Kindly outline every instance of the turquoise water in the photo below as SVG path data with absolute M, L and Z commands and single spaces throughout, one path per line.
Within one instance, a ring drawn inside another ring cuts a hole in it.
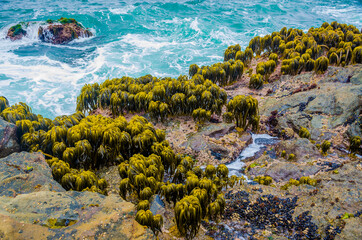
M 306 30 L 313 26 L 318 27 L 325 21 L 330 22 L 335 20 L 339 22 L 356 25 L 360 29 L 362 25 L 362 2 L 357 0 L 352 1 L 344 0 L 335 1 L 307 0 L 292 1 L 284 0 L 273 1 L 252 0 L 204 1 L 200 0 L 190 1 L 114 1 L 84 0 L 80 1 L 68 0 L 57 1 L 49 0 L 25 1 L 0 1 L 0 95 L 6 96 L 12 104 L 21 101 L 28 103 L 35 112 L 51 118 L 60 115 L 74 112 L 76 99 L 82 86 L 86 83 L 102 82 L 108 78 L 127 76 L 138 77 L 149 73 L 158 77 L 167 76 L 176 77 L 181 74 L 187 74 L 189 64 L 194 63 L 201 65 L 211 64 L 223 60 L 223 52 L 228 45 L 239 43 L 244 48 L 252 37 L 278 31 L 284 26 Z M 53 45 L 40 42 L 37 38 L 38 22 L 61 17 L 73 17 L 92 30 L 95 36 L 88 39 L 79 39 L 67 45 Z M 5 38 L 8 28 L 21 21 L 32 21 L 27 30 L 29 35 L 20 41 L 12 42 Z

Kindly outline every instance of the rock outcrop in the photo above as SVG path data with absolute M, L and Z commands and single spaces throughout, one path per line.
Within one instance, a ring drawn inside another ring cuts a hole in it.
M 10 27 L 7 34 L 7 38 L 9 38 L 13 41 L 15 40 L 19 40 L 26 36 L 27 32 L 23 29 L 22 24 L 17 24 L 17 25 Z
M 131 203 L 123 201 L 118 195 L 114 194 L 107 196 L 92 192 L 65 191 L 52 177 L 51 170 L 41 153 L 34 153 L 23 152 L 12 154 L 5 158 L 0 159 L 0 239 L 57 239 L 61 238 L 68 239 L 154 239 L 153 233 L 140 225 L 134 219 L 136 212 L 135 206 Z
M 16 152 L 20 151 L 20 145 L 19 145 L 16 133 L 16 125 L 13 124 L 6 121 L 4 121 L 0 116 L 0 158 L 5 157 L 14 152 Z
M 4 158 L 0 158 L 0 196 L 16 197 L 17 195 L 22 194 L 30 193 L 43 190 L 52 191 L 63 192 L 65 191 L 58 182 L 53 179 L 50 167 L 49 167 L 41 153 L 34 153 L 22 152 L 20 153 L 14 153 Z
M 261 115 L 270 117 L 273 111 L 277 111 L 277 123 L 274 127 L 280 131 L 291 128 L 297 133 L 301 127 L 307 128 L 311 134 L 312 140 L 322 141 L 326 139 L 331 140 L 336 145 L 341 144 L 343 140 L 346 136 L 341 136 L 345 133 L 350 136 L 361 136 L 362 102 L 362 68 L 359 64 L 353 66 L 349 66 L 345 68 L 339 67 L 329 67 L 329 70 L 323 75 L 316 75 L 313 73 L 305 73 L 295 76 L 282 76 L 280 80 L 274 84 L 273 89 L 275 89 L 274 94 L 268 97 L 261 103 L 260 110 Z
M 42 41 L 54 44 L 65 44 L 71 41 L 80 37 L 89 37 L 93 35 L 89 30 L 84 28 L 81 24 L 74 19 L 61 18 L 56 22 L 52 22 L 48 25 L 44 27 L 40 26 L 38 32 L 39 39 Z

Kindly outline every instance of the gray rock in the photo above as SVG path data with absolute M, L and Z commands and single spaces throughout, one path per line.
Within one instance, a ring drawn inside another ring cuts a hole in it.
M 36 191 L 46 190 L 59 192 L 63 192 L 65 191 L 58 182 L 53 179 L 50 168 L 46 162 L 44 156 L 40 153 L 34 153 L 22 152 L 20 153 L 14 153 L 4 158 L 0 158 L 0 196 L 9 196 L 14 197 L 19 194 L 30 193 Z
M 265 176 L 267 175 L 273 178 L 274 181 L 278 182 L 283 181 L 287 181 L 290 179 L 299 179 L 300 177 L 314 175 L 318 172 L 319 172 L 321 168 L 320 166 L 312 165 L 301 165 L 293 163 L 287 162 L 276 162 L 267 167 L 263 167 L 261 168 L 259 167 L 251 168 L 248 173 L 251 177 L 251 179 L 252 179 L 257 176 L 263 175 Z
M 165 211 L 165 205 L 161 199 L 159 195 L 155 195 L 154 197 L 153 195 L 153 200 L 151 201 L 150 208 L 151 211 L 154 215 L 159 214 L 163 214 Z
M 13 124 L 6 121 L 4 121 L 0 116 L 0 158 L 5 157 L 14 152 L 18 152 L 20 151 L 20 147 L 16 134 L 16 125 Z
M 326 75 L 321 78 L 317 83 L 317 88 L 312 89 L 292 94 L 293 89 L 280 86 L 275 95 L 266 99 L 260 107 L 260 114 L 269 117 L 272 111 L 277 110 L 278 114 L 278 124 L 274 129 L 281 130 L 288 128 L 293 128 L 297 133 L 301 127 L 306 127 L 309 131 L 313 140 L 321 140 L 330 139 L 337 133 L 333 130 L 341 126 L 350 125 L 354 127 L 348 131 L 355 134 L 360 133 L 358 120 L 360 112 L 362 111 L 362 65 L 359 64 L 345 68 L 337 67 L 330 67 Z M 297 76 L 288 76 L 288 78 L 281 78 L 281 82 L 274 84 L 281 84 L 288 81 L 289 86 L 297 87 L 300 82 L 304 82 L 311 83 L 315 81 L 313 75 L 305 73 Z M 296 82 L 294 85 L 289 84 Z
M 308 139 L 304 138 L 296 138 L 298 139 L 294 139 L 281 141 L 277 144 L 276 148 L 277 152 L 281 153 L 283 150 L 286 151 L 287 157 L 290 153 L 295 155 L 295 157 L 294 161 L 296 161 L 299 163 L 305 162 L 309 162 L 311 158 L 312 159 L 320 156 L 319 150 L 317 149 L 315 145 L 311 143 Z

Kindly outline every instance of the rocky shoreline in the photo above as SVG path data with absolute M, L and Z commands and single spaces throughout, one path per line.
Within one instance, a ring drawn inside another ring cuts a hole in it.
M 328 60 L 322 47 L 311 47 L 303 58 L 282 44 L 276 46 L 284 50 L 283 54 L 295 54 L 278 64 L 278 54 L 260 55 L 261 51 L 273 46 L 270 36 L 253 38 L 245 52 L 240 51 L 240 45 L 230 46 L 225 52 L 225 62 L 199 68 L 196 64 L 190 65 L 190 78 L 181 75 L 178 79 L 160 79 L 148 75 L 137 79 L 125 77 L 84 86 L 77 100 L 77 113 L 52 120 L 34 114 L 24 102 L 10 106 L 6 98 L 0 96 L 0 137 L 0 219 L 5 223 L 0 226 L 0 239 L 47 239 L 51 238 L 88 239 L 178 239 L 182 237 L 200 239 L 362 239 L 361 222 L 361 173 L 362 169 L 360 140 L 362 116 L 362 68 L 360 56 L 360 48 L 356 46 L 350 66 L 328 66 Z M 87 32 L 73 19 L 60 18 L 58 23 L 48 22 L 48 27 L 39 32 L 43 40 L 57 44 L 66 43 Z M 246 181 L 244 177 L 231 176 L 226 164 L 234 161 L 253 140 L 251 130 L 278 138 L 244 161 L 246 165 L 242 172 L 251 181 Z M 275 41 L 282 36 L 294 46 L 294 38 L 303 36 L 302 30 L 281 30 Z M 321 31 L 338 28 L 337 22 L 322 25 Z M 316 40 L 304 38 L 303 44 L 316 44 Z M 12 29 L 11 36 L 16 31 L 26 35 L 17 27 Z M 341 52 L 352 47 L 341 44 Z M 244 61 L 249 70 L 244 74 Z M 314 37 L 319 41 L 319 32 Z M 83 114 L 89 110 L 89 117 Z

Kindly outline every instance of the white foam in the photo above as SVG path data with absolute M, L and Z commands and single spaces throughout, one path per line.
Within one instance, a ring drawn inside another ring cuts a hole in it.
M 117 15 L 124 15 L 132 12 L 136 7 L 133 5 L 128 5 L 122 8 L 110 8 L 109 11 L 114 14 Z
M 262 149 L 265 145 L 265 144 L 260 143 L 260 144 L 256 142 L 256 140 L 261 139 L 268 139 L 268 140 L 272 139 L 276 139 L 278 138 L 265 134 L 252 134 L 252 138 L 253 140 L 252 144 L 248 145 L 240 154 L 236 160 L 226 165 L 228 167 L 229 171 L 229 176 L 234 175 L 241 176 L 240 170 L 246 165 L 243 161 L 245 159 L 253 156 Z M 243 175 L 245 178 L 247 177 Z
M 215 39 L 220 41 L 224 44 L 229 46 L 230 45 L 237 43 L 239 43 L 241 38 L 242 38 L 242 35 L 239 33 L 234 32 L 227 27 L 223 26 L 217 30 L 212 30 L 210 33 L 210 35 L 211 39 Z M 211 42 L 213 42 L 212 40 Z
M 142 49 L 153 49 L 158 50 L 166 46 L 176 45 L 176 42 L 169 42 L 165 41 L 161 38 L 147 36 L 142 34 L 128 34 L 123 37 L 122 38 L 123 43 L 124 42 Z
M 191 22 L 190 27 L 192 29 L 200 33 L 201 31 L 199 27 L 198 26 L 199 22 L 198 24 L 198 18 L 197 17 L 194 19 L 195 20 Z

